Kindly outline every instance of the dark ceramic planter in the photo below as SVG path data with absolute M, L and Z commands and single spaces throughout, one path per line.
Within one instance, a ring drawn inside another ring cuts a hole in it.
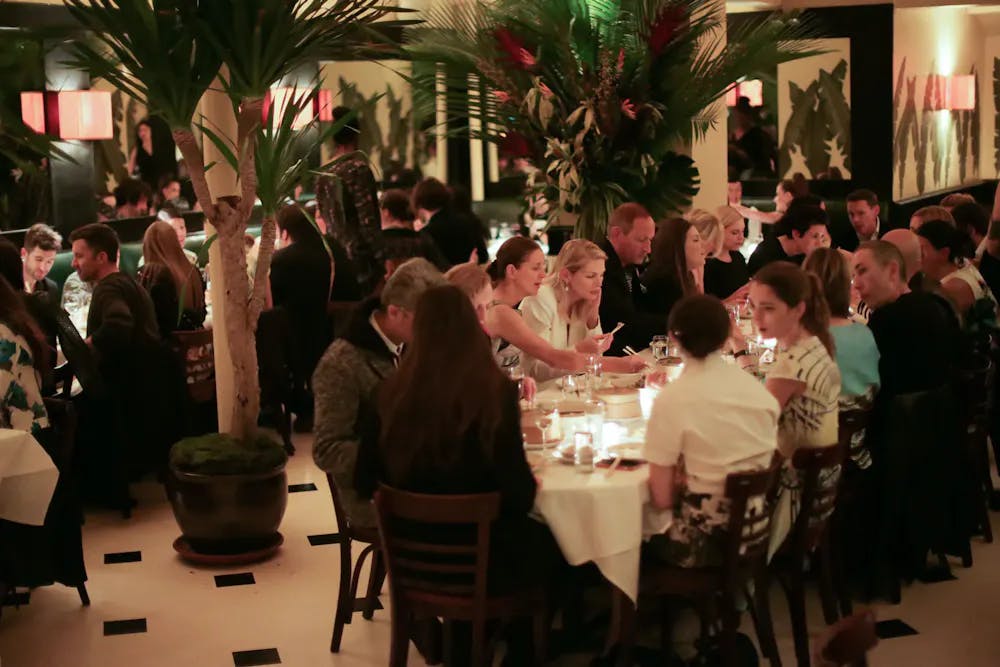
M 175 517 L 190 548 L 201 554 L 237 554 L 255 551 L 273 545 L 279 538 L 278 531 L 287 503 L 287 478 L 284 464 L 270 472 L 253 474 L 215 475 L 193 474 L 172 469 L 167 491 Z

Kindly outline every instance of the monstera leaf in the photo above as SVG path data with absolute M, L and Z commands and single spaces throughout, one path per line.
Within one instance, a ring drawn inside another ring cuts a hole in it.
M 847 71 L 847 62 L 843 58 L 830 73 L 821 69 L 819 75 L 819 108 L 822 112 L 826 123 L 826 128 L 829 133 L 829 138 L 835 138 L 845 157 L 845 165 L 850 171 L 851 167 L 851 111 L 844 93 L 844 82 Z

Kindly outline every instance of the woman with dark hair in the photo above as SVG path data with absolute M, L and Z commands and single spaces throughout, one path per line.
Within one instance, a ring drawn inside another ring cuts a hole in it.
M 163 120 L 153 115 L 142 120 L 137 124 L 134 145 L 128 161 L 128 174 L 137 177 L 148 185 L 152 191 L 157 192 L 161 178 L 168 175 L 177 175 L 176 147 L 169 128 Z
M 755 327 L 762 337 L 777 340 L 776 359 L 767 373 L 765 385 L 782 407 L 778 425 L 778 449 L 789 462 L 797 449 L 804 447 L 823 447 L 838 443 L 839 398 L 841 386 L 840 375 L 833 358 L 835 347 L 829 330 L 830 312 L 818 277 L 789 262 L 774 262 L 757 271 L 751 284 L 750 295 Z M 772 527 L 771 553 L 780 547 L 796 516 L 799 481 L 789 464 L 782 475 L 783 489 Z M 746 342 L 738 327 L 733 327 L 734 354 L 742 365 L 747 353 Z M 834 473 L 821 476 L 820 484 L 834 484 L 839 476 Z
M 458 287 L 447 285 L 428 289 L 419 299 L 413 321 L 413 337 L 395 373 L 386 379 L 377 395 L 376 419 L 368 425 L 358 454 L 357 487 L 362 497 L 371 497 L 378 481 L 409 492 L 450 495 L 499 492 L 501 501 L 500 515 L 491 528 L 489 585 L 492 592 L 501 593 L 547 582 L 559 562 L 559 551 L 547 527 L 527 516 L 534 504 L 537 485 L 525 456 L 522 438 L 517 386 L 498 369 L 469 298 Z M 422 538 L 446 543 L 453 533 L 440 527 L 417 527 Z
M 166 337 L 176 330 L 193 330 L 201 327 L 206 318 L 205 287 L 197 267 L 192 265 L 184 253 L 173 227 L 167 222 L 156 220 L 148 227 L 143 237 L 143 254 L 144 264 L 139 273 L 139 283 L 149 292 L 154 304 L 161 337 Z
M 868 327 L 850 319 L 850 300 L 851 278 L 847 260 L 839 250 L 830 248 L 818 248 L 808 255 L 803 265 L 804 270 L 817 276 L 824 289 L 824 295 L 830 310 L 830 330 L 835 346 L 835 359 L 841 378 L 841 389 L 839 401 L 839 411 L 871 407 L 880 384 L 879 367 L 880 356 L 873 334 Z M 851 444 L 851 457 L 860 468 L 868 468 L 872 462 L 865 446 L 863 434 Z
M 682 218 L 673 218 L 661 224 L 653 241 L 650 264 L 640 279 L 645 289 L 646 311 L 668 315 L 674 304 L 683 297 L 698 293 L 704 293 L 704 270 L 706 253 L 698 229 L 690 222 Z
M 21 292 L 10 285 L 6 278 L 0 277 L 0 428 L 22 430 L 36 436 L 49 425 L 41 393 L 41 375 L 49 369 L 49 350 L 43 335 L 28 312 Z
M 591 335 L 579 340 L 566 349 L 558 348 L 535 332 L 524 319 L 518 307 L 525 298 L 537 296 L 547 276 L 545 257 L 537 243 L 525 237 L 511 237 L 501 246 L 488 270 L 493 283 L 493 300 L 487 311 L 485 320 L 486 328 L 494 338 L 495 352 L 502 367 L 511 368 L 519 365 L 521 353 L 540 362 L 549 368 L 570 371 L 580 371 L 586 368 L 588 355 L 602 355 L 611 344 L 610 335 Z M 604 360 L 606 369 L 615 372 L 635 372 L 645 365 L 636 357 L 608 358 Z
M 987 303 L 983 311 L 989 311 L 995 319 L 997 304 L 995 297 L 972 260 L 975 250 L 971 238 L 944 220 L 931 220 L 923 223 L 916 231 L 921 245 L 921 269 L 926 276 L 940 283 L 941 289 L 952 302 L 965 324 L 981 319 L 972 309 L 979 302 Z
M 725 307 L 715 296 L 693 295 L 680 300 L 669 315 L 668 333 L 679 346 L 685 363 L 681 376 L 661 390 L 652 407 L 643 452 L 650 465 L 649 483 L 651 504 L 672 519 L 667 530 L 649 540 L 649 551 L 655 558 L 683 567 L 717 566 L 723 562 L 729 502 L 724 497 L 726 475 L 769 466 L 775 451 L 779 407 L 774 397 L 750 374 L 724 361 L 720 353 L 729 336 L 730 324 Z

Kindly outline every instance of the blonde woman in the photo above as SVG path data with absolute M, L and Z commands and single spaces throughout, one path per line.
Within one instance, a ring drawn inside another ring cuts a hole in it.
M 193 330 L 202 327 L 206 316 L 204 284 L 197 268 L 191 264 L 184 253 L 174 229 L 169 223 L 157 220 L 148 227 L 143 237 L 143 252 L 144 264 L 139 273 L 139 282 L 149 293 L 154 304 L 161 336 L 165 337 L 177 330 Z
M 702 209 L 694 209 L 684 216 L 698 231 L 705 253 L 706 259 L 717 257 L 723 252 L 724 230 L 718 217 L 709 211 Z
M 740 251 L 745 241 L 744 229 L 745 225 L 744 218 L 736 209 L 727 206 L 717 208 L 717 214 L 722 233 L 720 251 L 706 261 L 705 270 L 705 292 L 724 300 L 741 300 L 745 298 L 750 276 L 746 261 Z

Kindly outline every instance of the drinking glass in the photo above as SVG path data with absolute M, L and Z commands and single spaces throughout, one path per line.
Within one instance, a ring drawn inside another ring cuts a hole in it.
M 593 437 L 593 443 L 595 447 L 599 449 L 601 447 L 605 414 L 605 406 L 602 400 L 591 398 L 584 403 L 584 410 L 586 429 Z
M 658 361 L 667 357 L 668 356 L 669 342 L 668 336 L 664 335 L 657 335 L 652 338 L 650 346 L 654 360 Z
M 540 430 L 543 445 L 551 441 L 557 440 L 560 436 L 560 424 L 559 413 L 554 403 L 548 401 L 538 402 L 535 423 Z
M 586 379 L 588 387 L 588 391 L 592 393 L 600 388 L 601 384 L 602 364 L 602 356 L 594 354 L 589 354 L 586 358 Z
M 505 370 L 509 378 L 518 384 L 518 396 L 523 395 L 523 386 L 524 372 L 520 365 L 514 365 L 506 368 Z
M 574 435 L 574 461 L 577 471 L 585 474 L 594 472 L 595 466 L 596 450 L 592 433 L 586 432 L 576 432 Z

